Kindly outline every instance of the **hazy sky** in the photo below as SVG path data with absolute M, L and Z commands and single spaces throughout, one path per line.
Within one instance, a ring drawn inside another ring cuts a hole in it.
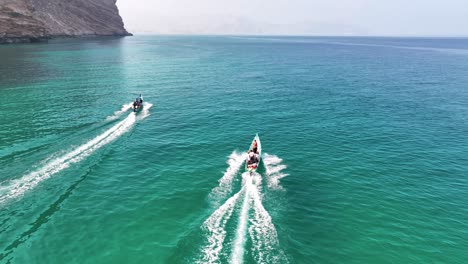
M 468 36 L 468 0 L 319 0 L 233 0 L 229 1 L 221 0 L 117 0 L 118 5 L 127 29 L 133 33 L 196 34 L 282 34 L 305 35 L 357 35 L 450 36 Z

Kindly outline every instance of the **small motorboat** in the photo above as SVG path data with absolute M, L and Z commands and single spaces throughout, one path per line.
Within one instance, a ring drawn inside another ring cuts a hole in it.
M 132 106 L 133 112 L 137 112 L 141 111 L 141 110 L 143 107 L 143 98 L 141 94 L 140 93 L 139 97 L 137 97 L 134 101 Z
M 261 159 L 261 143 L 258 135 L 257 133 L 253 140 L 247 153 L 248 153 L 247 159 L 246 162 L 246 170 L 250 172 L 255 172 L 257 169 Z

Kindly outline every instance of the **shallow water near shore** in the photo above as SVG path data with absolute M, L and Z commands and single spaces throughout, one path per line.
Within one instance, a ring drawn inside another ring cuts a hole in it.
M 464 263 L 468 257 L 468 203 L 465 198 L 468 188 L 468 39 L 188 36 L 135 36 L 135 37 L 51 41 L 47 44 L 0 46 L 0 99 L 0 263 Z M 260 135 L 264 155 L 257 173 L 245 173 L 244 154 L 256 133 Z M 129 110 L 132 100 L 141 93 L 145 97 L 144 109 L 137 114 Z

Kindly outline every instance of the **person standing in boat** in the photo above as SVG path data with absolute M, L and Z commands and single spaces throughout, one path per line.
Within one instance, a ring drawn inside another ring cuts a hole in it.
M 255 154 L 258 154 L 257 147 L 258 149 L 258 145 L 256 140 L 254 140 L 252 149 Z

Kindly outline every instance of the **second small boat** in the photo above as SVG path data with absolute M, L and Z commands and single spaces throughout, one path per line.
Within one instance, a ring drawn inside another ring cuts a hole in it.
M 135 112 L 140 111 L 143 107 L 143 98 L 141 94 L 140 93 L 139 97 L 138 97 L 134 100 L 132 108 L 134 113 Z

